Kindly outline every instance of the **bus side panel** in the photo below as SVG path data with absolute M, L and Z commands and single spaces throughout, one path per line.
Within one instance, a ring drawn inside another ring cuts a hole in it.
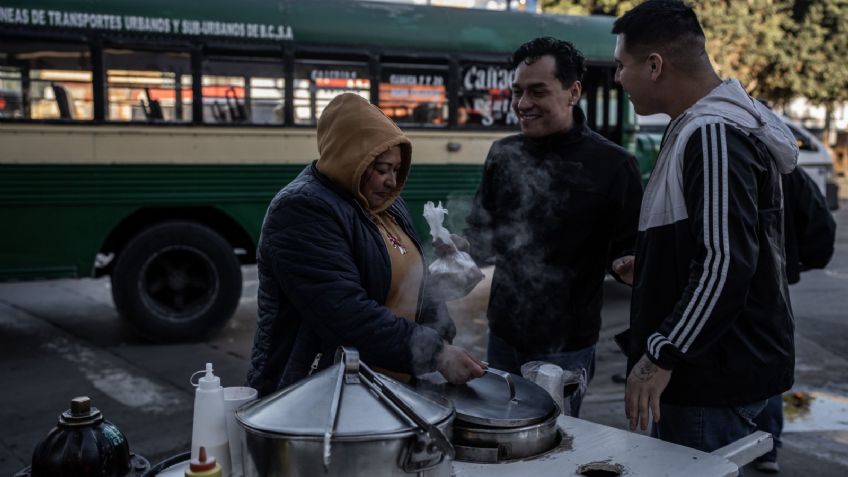
M 214 206 L 232 217 L 256 243 L 261 222 L 268 204 L 273 195 L 301 171 L 304 165 L 61 165 L 40 164 L 36 165 L 0 165 L 0 220 L 6 232 L 0 235 L 0 280 L 93 276 L 94 259 L 112 230 L 135 211 L 146 208 L 169 210 Z M 164 213 L 162 219 L 176 219 L 180 216 Z
M 66 205 L 58 202 L 49 203 L 45 201 L 35 205 L 10 204 L 4 199 L 0 205 L 0 222 L 5 230 L 0 236 L 0 280 L 21 280 L 92 276 L 94 260 L 100 244 L 116 222 L 133 211 L 132 207 L 106 207 Z M 0 175 L 6 175 L 5 168 L 0 168 Z
M 93 276 L 95 258 L 112 230 L 135 212 L 147 208 L 187 209 L 213 205 L 235 220 L 256 244 L 267 206 L 274 194 L 294 178 L 304 165 L 40 165 L 0 165 L 0 221 L 8 232 L 0 235 L 0 276 L 1 280 Z M 441 201 L 450 211 L 446 224 L 453 232 L 462 233 L 464 221 L 480 179 L 483 166 L 470 164 L 422 164 L 414 166 L 403 195 L 409 204 L 417 232 L 423 243 L 429 242 L 429 230 L 422 216 L 425 201 Z M 161 219 L 179 218 L 169 214 Z
M 3 224 L 4 233 L 0 234 L 0 280 L 91 276 L 95 255 L 103 239 L 119 219 L 135 210 L 132 204 L 109 205 L 93 199 L 86 191 L 90 168 L 76 166 L 36 165 L 0 165 L 0 224 Z

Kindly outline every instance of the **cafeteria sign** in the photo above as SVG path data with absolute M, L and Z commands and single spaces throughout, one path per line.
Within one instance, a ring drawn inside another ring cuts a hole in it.
M 0 6 L 0 24 L 46 27 L 74 28 L 132 32 L 191 35 L 192 36 L 221 36 L 241 38 L 277 40 L 293 40 L 292 26 L 234 22 L 224 22 L 205 20 L 179 19 L 130 15 L 116 15 L 54 10 L 4 7 Z

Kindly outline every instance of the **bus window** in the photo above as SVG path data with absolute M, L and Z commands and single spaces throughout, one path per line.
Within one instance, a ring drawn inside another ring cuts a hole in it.
M 192 88 L 189 53 L 163 52 L 144 52 L 128 50 L 108 49 L 104 51 L 104 64 L 106 71 L 108 106 L 107 119 L 116 121 L 186 122 L 191 120 Z
M 203 106 L 203 122 L 208 123 L 284 124 L 284 93 L 285 83 L 283 66 L 280 60 L 257 58 L 239 58 L 211 57 L 204 61 L 202 80 Z
M 609 124 L 611 128 L 615 128 L 619 124 L 618 111 L 618 90 L 614 89 L 610 89 L 609 94 L 609 101 L 608 108 L 609 114 Z
M 590 66 L 584 75 L 582 83 L 583 87 L 583 93 L 580 101 L 580 105 L 586 115 L 587 125 L 595 131 L 607 138 L 620 144 L 623 139 L 622 135 L 625 129 L 625 123 L 633 124 L 633 118 L 628 119 L 626 108 L 621 102 L 624 98 L 622 88 L 614 83 L 614 72 L 611 68 L 605 67 Z
M 603 131 L 604 127 L 604 110 L 606 104 L 604 100 L 604 90 L 603 86 L 597 86 L 595 89 L 595 105 L 594 124 L 590 125 L 595 131 Z
M 4 42 L 0 49 L 0 118 L 87 120 L 93 119 L 93 97 L 90 52 L 86 47 L 69 44 L 45 43 Z
M 580 101 L 579 99 L 578 105 L 583 112 L 586 113 L 590 110 L 589 109 L 588 95 L 585 90 L 581 96 Z M 587 122 L 587 126 L 592 127 L 592 125 Z
M 295 65 L 294 96 L 294 119 L 296 125 L 314 125 L 325 107 L 335 96 L 347 92 L 356 93 L 370 101 L 370 82 L 367 64 L 356 62 L 309 60 L 298 60 Z
M 433 66 L 422 66 L 384 65 L 381 72 L 379 88 L 379 106 L 387 116 L 391 118 L 400 126 L 428 127 L 432 126 L 443 127 L 447 126 L 448 115 L 447 96 L 447 67 Z
M 484 64 L 477 63 L 473 64 L 463 64 L 459 86 L 459 102 L 457 112 L 457 125 L 461 127 L 498 127 L 513 126 L 517 124 L 518 120 L 511 107 L 511 89 L 514 78 L 514 71 L 504 65 Z

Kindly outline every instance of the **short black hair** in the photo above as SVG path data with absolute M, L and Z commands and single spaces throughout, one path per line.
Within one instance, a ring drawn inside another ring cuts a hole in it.
M 511 58 L 511 68 L 517 68 L 522 62 L 531 63 L 546 55 L 552 55 L 555 60 L 556 70 L 555 75 L 564 88 L 570 87 L 574 82 L 582 80 L 585 69 L 585 57 L 572 43 L 551 37 L 539 37 L 522 44 L 513 54 Z
M 614 22 L 612 33 L 624 35 L 626 49 L 631 52 L 649 49 L 659 49 L 664 51 L 674 60 L 686 63 L 705 54 L 705 35 L 696 14 L 691 6 L 680 0 L 647 0 L 625 13 Z

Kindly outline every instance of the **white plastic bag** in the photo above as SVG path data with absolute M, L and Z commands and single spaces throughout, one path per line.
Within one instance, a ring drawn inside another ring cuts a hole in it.
M 431 200 L 424 204 L 423 215 L 429 226 L 434 243 L 450 247 L 453 251 L 447 255 L 439 257 L 428 266 L 431 276 L 431 288 L 433 295 L 442 300 L 452 300 L 460 298 L 466 295 L 485 277 L 468 253 L 456 249 L 449 232 L 443 225 L 444 218 L 448 211 L 442 207 L 441 201 L 436 207 Z

